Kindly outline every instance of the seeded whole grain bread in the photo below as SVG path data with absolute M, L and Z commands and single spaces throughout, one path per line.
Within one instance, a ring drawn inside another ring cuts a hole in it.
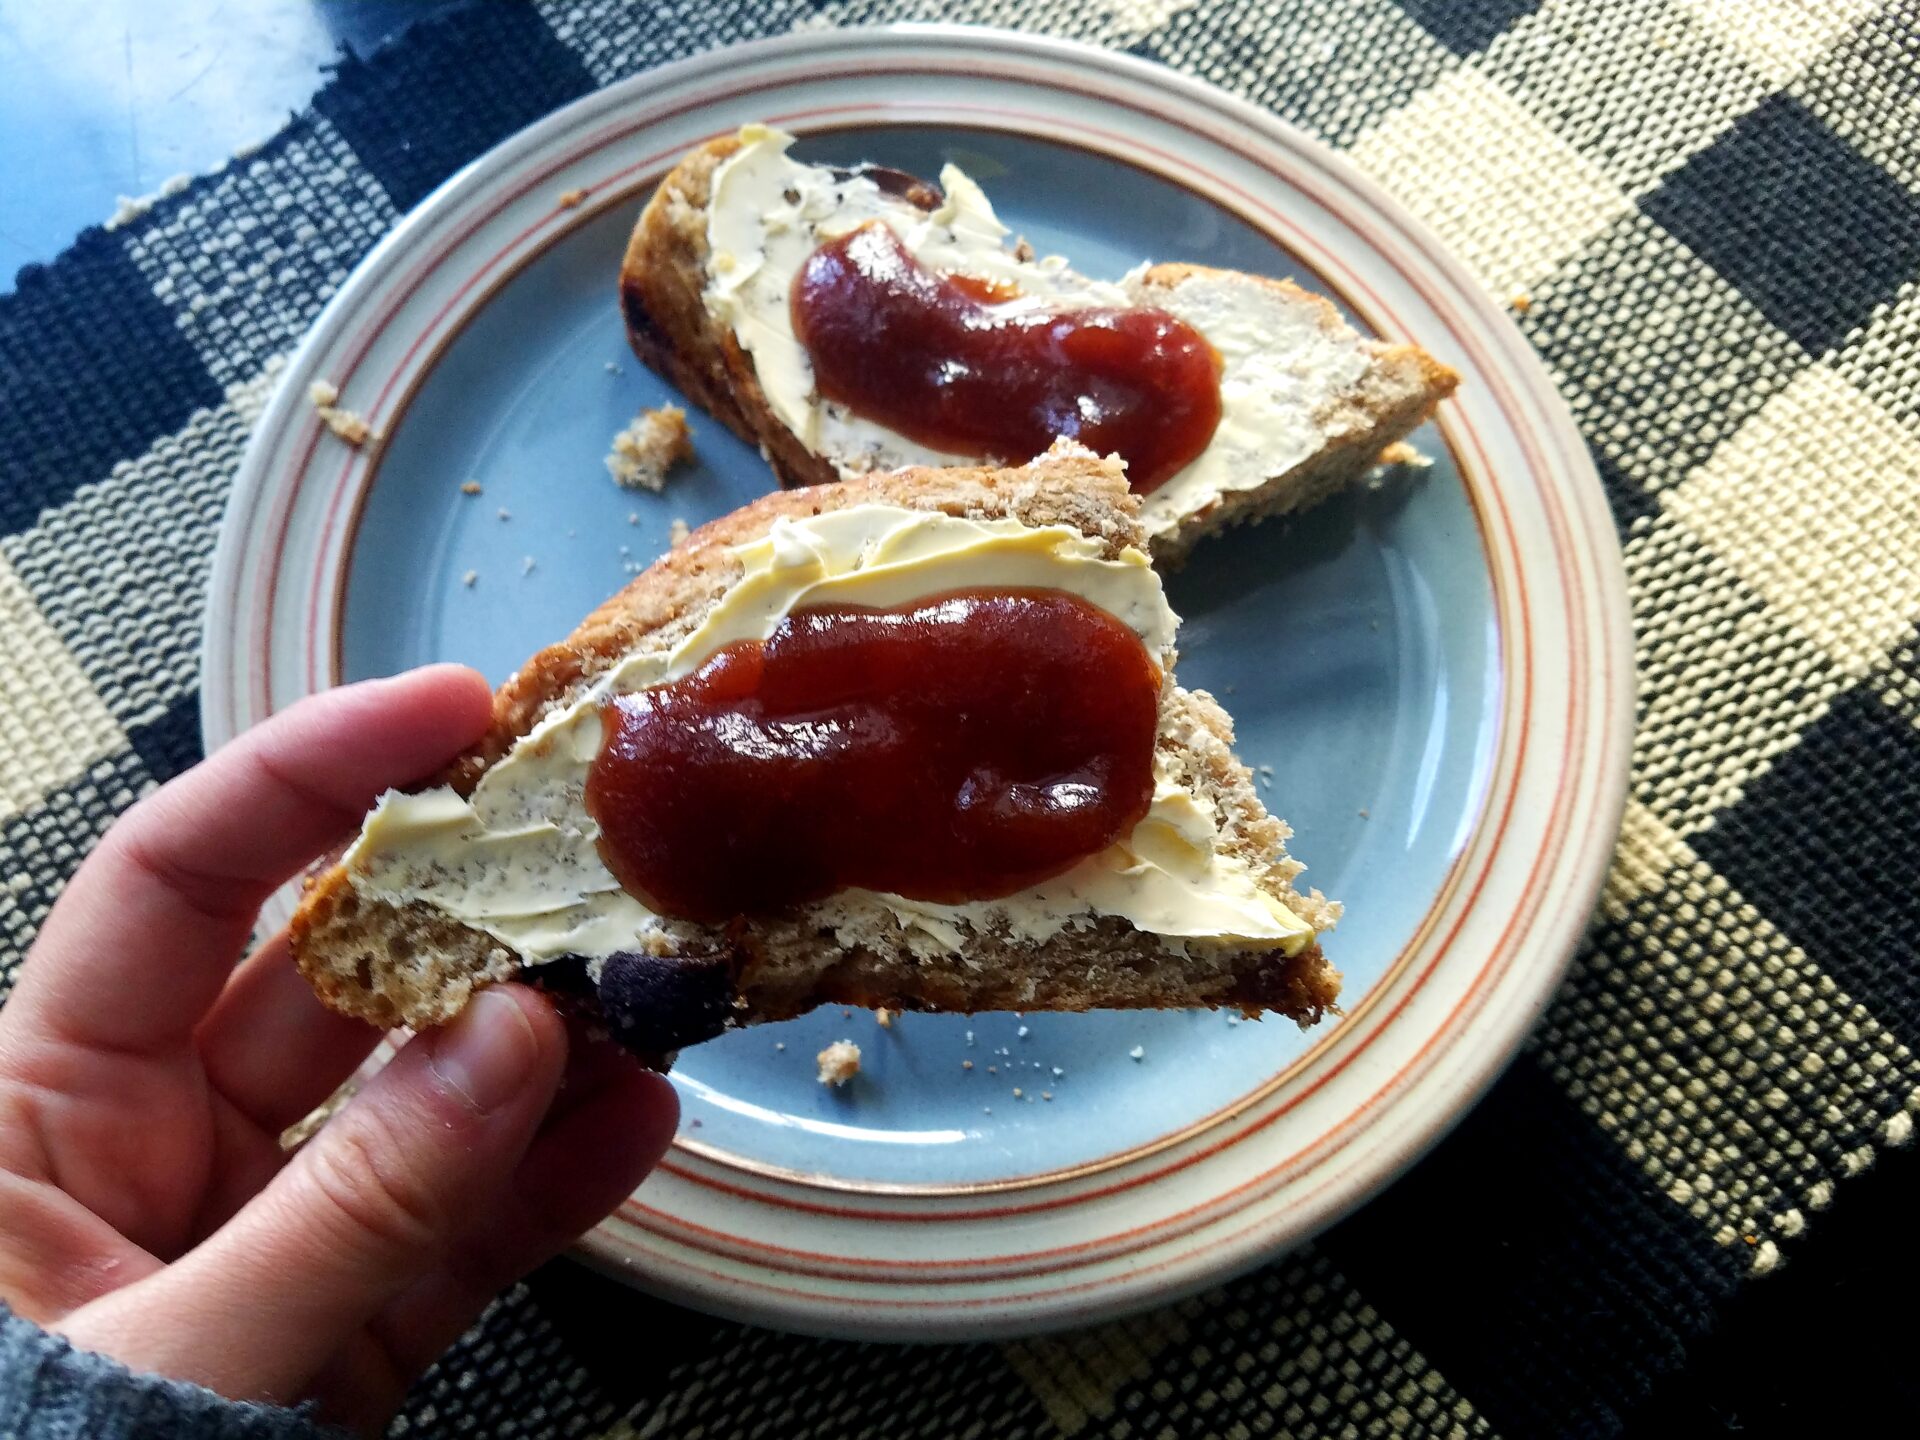
M 619 292 L 630 345 L 641 360 L 669 378 L 680 391 L 760 451 L 787 487 L 827 483 L 841 477 L 831 461 L 810 451 L 769 408 L 752 360 L 729 328 L 709 315 L 705 302 L 708 257 L 707 212 L 715 170 L 741 146 L 731 134 L 694 149 L 663 179 L 634 227 L 621 266 Z M 1178 527 L 1151 541 L 1155 560 L 1178 565 L 1199 539 L 1235 525 L 1304 510 L 1359 479 L 1379 464 L 1382 453 L 1427 420 L 1458 384 L 1458 374 L 1413 344 L 1364 341 L 1372 362 L 1359 384 L 1341 394 L 1316 420 L 1325 442 L 1301 463 L 1256 485 L 1217 497 L 1182 517 Z M 1254 283 L 1311 312 L 1314 323 L 1327 332 L 1346 332 L 1347 324 L 1330 302 L 1288 281 L 1186 264 L 1150 266 L 1140 282 L 1146 291 L 1173 289 L 1186 279 L 1210 276 Z M 938 206 L 941 193 L 923 181 L 892 171 L 870 170 L 883 187 L 927 211 Z
M 1309 1025 L 1334 1006 L 1340 979 L 1315 943 L 1296 956 L 1227 943 L 1164 941 L 1110 916 L 1038 943 L 991 931 L 971 931 L 958 954 L 915 946 L 880 905 L 850 903 L 848 896 L 714 927 L 672 922 L 666 943 L 612 958 L 593 976 L 567 961 L 531 967 L 494 937 L 422 902 L 399 903 L 360 891 L 343 863 L 312 876 L 290 930 L 300 971 L 330 1007 L 384 1026 L 437 1024 L 457 1013 L 479 986 L 519 976 L 566 991 L 637 1052 L 656 1057 L 735 1025 L 784 1019 L 821 1004 L 945 1011 L 1230 1006 L 1252 1013 L 1272 1010 Z M 732 549 L 762 535 L 777 521 L 876 501 L 973 518 L 1013 517 L 1030 526 L 1065 524 L 1100 542 L 1110 556 L 1142 541 L 1136 506 L 1119 463 L 1082 454 L 1011 469 L 968 468 L 911 470 L 771 494 L 696 531 L 589 616 L 568 639 L 538 654 L 496 694 L 489 733 L 436 780 L 464 794 L 550 710 L 566 704 L 629 652 L 670 648 L 695 628 L 742 572 Z M 1284 854 L 1287 826 L 1266 812 L 1232 746 L 1231 721 L 1210 696 L 1173 685 L 1170 656 L 1157 741 L 1182 785 L 1219 818 L 1226 849 L 1250 865 L 1263 887 L 1319 930 L 1333 924 L 1338 906 L 1291 883 L 1302 868 Z

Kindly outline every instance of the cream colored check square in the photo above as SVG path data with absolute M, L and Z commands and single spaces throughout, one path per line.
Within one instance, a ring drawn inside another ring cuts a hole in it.
M 1638 646 L 1640 717 L 1635 737 L 1633 787 L 1637 801 L 1680 837 L 1691 836 L 1740 799 L 1749 785 L 1771 768 L 1773 757 L 1790 747 L 1853 681 L 1827 653 L 1745 581 L 1728 559 L 1671 514 L 1662 514 L 1634 535 L 1624 550 Z
M 8 741 L 0 751 L 0 819 L 29 807 L 51 789 L 81 772 L 91 761 L 126 744 L 125 735 L 57 633 L 51 628 L 10 564 L 0 556 L 0 676 L 0 732 Z
M 1691 859 L 1691 853 L 1681 837 L 1648 806 L 1635 799 L 1626 806 L 1614 861 L 1604 885 L 1602 904 L 1610 918 L 1621 919 L 1631 901 L 1664 888 L 1670 875 Z
M 1794 78 L 1859 21 L 1879 8 L 1879 0 L 1674 0 L 1679 7 L 1692 14 L 1773 83 L 1779 86 Z
M 1920 438 L 1826 365 L 1812 366 L 1758 412 L 1665 500 L 1667 510 L 1716 552 L 1794 628 L 1814 641 L 1850 676 L 1864 676 L 1877 667 L 1920 615 Z
M 1915 393 L 1914 371 L 1920 362 L 1920 281 L 1910 281 L 1890 300 L 1877 307 L 1864 326 L 1828 362 L 1835 372 L 1890 411 L 1920 412 L 1920 394 Z
M 1510 94 L 1474 70 L 1460 68 L 1355 142 L 1350 157 L 1430 225 L 1493 294 L 1504 301 L 1544 277 L 1560 262 L 1632 206 L 1628 196 L 1594 164 L 1527 111 Z

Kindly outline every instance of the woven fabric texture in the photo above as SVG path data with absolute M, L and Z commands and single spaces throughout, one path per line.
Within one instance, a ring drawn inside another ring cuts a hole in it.
M 1343 151 L 1429 224 L 1515 316 L 1565 392 L 1597 460 L 1622 532 L 1639 640 L 1641 712 L 1629 814 L 1602 906 L 1566 986 L 1523 1057 L 1456 1134 L 1389 1194 L 1312 1246 L 1208 1295 L 1093 1331 L 1007 1345 L 896 1350 L 793 1338 L 690 1316 L 559 1263 L 508 1294 L 416 1388 L 396 1435 L 1094 1437 L 1616 1435 L 1700 1352 L 1729 1308 L 1792 1274 L 1912 1132 L 1920 1089 L 1920 645 L 1920 11 L 1907 0 L 927 0 L 624 5 L 605 0 L 481 5 L 419 27 L 370 59 L 351 58 L 276 138 L 117 230 L 94 230 L 0 301 L 0 791 L 0 990 L 67 876 L 120 809 L 198 758 L 197 644 L 204 585 L 225 490 L 275 367 L 363 253 L 440 179 L 514 130 L 597 85 L 726 42 L 793 29 L 907 19 L 985 21 L 1131 50 L 1245 96 Z

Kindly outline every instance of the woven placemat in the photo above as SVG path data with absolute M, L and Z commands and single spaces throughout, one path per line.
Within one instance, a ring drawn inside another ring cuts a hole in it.
M 1743 1423 L 1712 1398 L 1690 1412 L 1673 1387 L 1689 1368 L 1775 1396 L 1779 1374 L 1729 1380 L 1725 1335 L 1764 1336 L 1765 1293 L 1807 1296 L 1811 1267 L 1861 1253 L 1840 1212 L 1911 1161 L 1875 1157 L 1908 1141 L 1919 1097 L 1920 655 L 1920 19 L 1911 3 L 1761 0 L 1266 0 L 980 0 L 624 6 L 600 0 L 535 5 L 485 4 L 418 27 L 368 61 L 351 58 L 276 138 L 113 231 L 92 229 L 0 303 L 0 979 L 9 978 L 65 878 L 119 810 L 198 757 L 197 650 L 203 589 L 223 497 L 271 370 L 368 247 L 447 173 L 523 125 L 601 83 L 721 43 L 796 28 L 905 18 L 988 21 L 1130 49 L 1244 95 L 1341 149 L 1421 215 L 1515 314 L 1568 395 L 1598 461 L 1626 544 L 1643 686 L 1632 803 L 1604 903 L 1568 983 L 1524 1057 L 1455 1135 L 1383 1199 L 1309 1247 L 1216 1292 L 1099 1330 L 1016 1344 L 903 1350 L 798 1339 L 689 1316 L 560 1263 L 509 1293 L 417 1388 L 395 1433 L 480 1435 L 1149 1436 L 1589 1434 Z M 1822 1334 L 1852 1334 L 1837 1311 L 1799 1324 L 1790 1349 L 1842 1405 L 1861 1377 L 1822 1375 Z

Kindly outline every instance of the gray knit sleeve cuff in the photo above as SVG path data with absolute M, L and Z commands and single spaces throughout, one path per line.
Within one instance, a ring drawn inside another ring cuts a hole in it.
M 307 1406 L 291 1409 L 232 1401 L 195 1384 L 135 1372 L 109 1358 L 79 1349 L 21 1318 L 0 1303 L 0 1435 L 12 1440 L 277 1440 L 350 1440 L 347 1432 L 315 1423 Z

